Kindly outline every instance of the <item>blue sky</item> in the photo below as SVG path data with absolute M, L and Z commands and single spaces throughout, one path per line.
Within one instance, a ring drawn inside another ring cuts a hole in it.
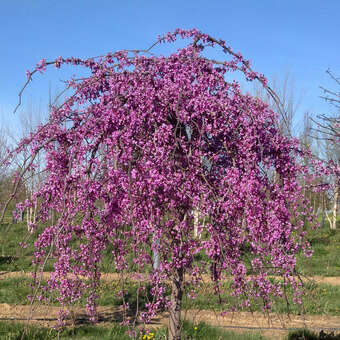
M 333 110 L 318 97 L 322 94 L 319 85 L 338 90 L 325 72 L 329 67 L 335 74 L 340 75 L 340 0 L 280 0 L 245 0 L 241 1 L 213 0 L 132 1 L 96 0 L 0 0 L 0 111 L 1 117 L 0 124 L 17 129 L 20 110 L 25 112 L 31 102 L 36 111 L 40 105 L 43 111 L 46 106 L 50 85 L 53 93 L 63 88 L 60 79 L 66 79 L 71 70 L 58 72 L 51 67 L 45 74 L 36 76 L 23 95 L 23 104 L 17 115 L 12 112 L 17 103 L 17 95 L 26 79 L 25 70 L 33 68 L 40 59 L 54 60 L 58 56 L 91 57 L 115 50 L 148 47 L 161 34 L 179 28 L 195 28 L 227 41 L 232 48 L 239 51 L 247 58 L 251 60 L 254 70 L 263 73 L 270 79 L 274 77 L 282 80 L 288 72 L 294 80 L 295 97 L 301 97 L 297 125 L 305 110 L 315 113 L 324 113 Z

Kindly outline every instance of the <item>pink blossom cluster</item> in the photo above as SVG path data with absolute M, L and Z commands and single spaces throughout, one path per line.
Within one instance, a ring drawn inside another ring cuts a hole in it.
M 87 293 L 87 311 L 95 319 L 97 294 L 101 276 L 100 267 L 104 251 L 110 250 L 115 268 L 119 273 L 128 273 L 131 265 L 128 259 L 133 253 L 133 266 L 139 272 L 149 272 L 155 298 L 139 316 L 145 322 L 155 315 L 161 306 L 170 306 L 165 293 L 165 280 L 171 280 L 182 269 L 198 287 L 205 272 L 217 283 L 227 276 L 232 275 L 234 296 L 245 297 L 243 305 L 247 306 L 261 298 L 265 309 L 270 308 L 273 296 L 282 296 L 286 285 L 294 287 L 296 301 L 300 300 L 300 288 L 294 276 L 297 255 L 301 250 L 308 253 L 309 247 L 304 238 L 303 212 L 311 214 L 299 183 L 308 173 L 299 160 L 303 156 L 296 141 L 285 136 L 280 132 L 277 115 L 262 100 L 242 93 L 237 82 L 227 82 L 224 76 L 232 77 L 233 71 L 240 70 L 248 80 L 257 79 L 266 87 L 266 78 L 250 70 L 250 63 L 220 40 L 216 40 L 196 30 L 178 30 L 159 38 L 159 42 L 173 42 L 179 37 L 190 38 L 193 42 L 168 56 L 155 56 L 140 52 L 118 51 L 97 59 L 59 58 L 52 63 L 58 68 L 65 64 L 86 66 L 92 75 L 85 79 L 69 81 L 74 91 L 61 106 L 53 108 L 48 122 L 22 141 L 21 147 L 28 147 L 33 158 L 39 152 L 45 155 L 47 178 L 33 197 L 40 207 L 36 222 L 48 224 L 50 210 L 56 210 L 58 219 L 55 224 L 46 227 L 36 240 L 35 264 L 43 265 L 47 255 L 57 259 L 48 286 L 58 293 L 58 299 L 65 307 Z M 219 63 L 201 56 L 205 46 L 220 46 L 232 59 Z M 198 236 L 194 232 L 194 209 L 199 209 Z M 284 284 L 271 282 L 268 275 L 284 276 Z M 153 270 L 153 255 L 156 251 L 160 260 L 159 267 Z M 207 260 L 195 260 L 200 253 L 206 253 Z M 47 61 L 42 61 L 36 68 L 43 71 Z M 89 278 L 88 282 L 81 281 L 81 277 Z

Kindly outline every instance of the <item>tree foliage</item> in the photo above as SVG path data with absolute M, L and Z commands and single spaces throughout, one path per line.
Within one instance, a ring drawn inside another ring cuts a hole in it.
M 308 244 L 304 240 L 303 216 L 310 212 L 301 190 L 300 179 L 306 176 L 306 169 L 299 160 L 302 155 L 298 141 L 280 133 L 279 116 L 259 99 L 242 93 L 238 81 L 227 82 L 235 71 L 241 71 L 248 81 L 258 80 L 276 100 L 264 77 L 250 69 L 250 63 L 220 40 L 195 30 L 178 30 L 158 39 L 156 44 L 189 38 L 191 43 L 167 56 L 153 56 L 150 49 L 141 51 L 121 51 L 90 59 L 59 58 L 51 62 L 41 61 L 34 71 L 27 73 L 29 82 L 36 71 L 44 71 L 49 64 L 58 68 L 65 64 L 87 67 L 91 74 L 88 78 L 69 80 L 68 87 L 74 90 L 61 106 L 52 107 L 48 122 L 21 141 L 17 151 L 28 147 L 32 158 L 26 171 L 40 152 L 45 156 L 47 179 L 23 206 L 33 206 L 36 199 L 40 201 L 36 223 L 48 223 L 50 209 L 57 211 L 57 222 L 45 228 L 36 241 L 35 264 L 43 266 L 48 255 L 57 258 L 54 269 L 45 291 L 56 290 L 63 307 L 77 300 L 88 290 L 88 311 L 94 319 L 101 264 L 104 250 L 110 249 L 115 269 L 124 274 L 131 270 L 128 258 L 132 255 L 134 272 L 149 272 L 154 300 L 147 304 L 147 310 L 138 312 L 137 319 L 147 322 L 163 307 L 170 309 L 170 329 L 173 339 L 179 338 L 179 321 L 185 276 L 198 286 L 204 273 L 209 273 L 218 293 L 218 282 L 228 275 L 232 275 L 234 295 L 244 297 L 242 304 L 247 306 L 262 298 L 266 311 L 271 305 L 273 296 L 283 296 L 287 285 L 293 286 L 297 302 L 301 293 L 294 273 L 297 253 L 302 250 L 309 254 Z M 202 53 L 206 47 L 220 47 L 230 58 L 226 61 L 209 60 Z M 198 233 L 202 237 L 195 237 L 193 212 L 196 208 L 205 218 L 205 223 L 199 222 Z M 269 280 L 269 274 L 283 275 L 284 285 Z M 165 279 L 172 282 L 172 297 L 165 296 Z M 157 252 L 160 262 L 158 269 L 154 270 L 152 252 Z M 203 252 L 208 260 L 197 261 L 197 256 Z M 80 275 L 89 278 L 88 284 L 81 280 Z M 272 170 L 277 174 L 274 178 L 268 175 Z

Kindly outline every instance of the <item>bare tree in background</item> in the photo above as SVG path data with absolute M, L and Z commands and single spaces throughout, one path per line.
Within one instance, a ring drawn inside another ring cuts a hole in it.
M 338 212 L 339 200 L 339 182 L 340 180 L 339 175 L 334 174 L 328 176 L 328 180 L 327 180 L 330 185 L 330 189 L 328 190 L 327 197 L 325 197 L 326 210 L 325 211 L 327 219 L 329 222 L 331 229 L 336 229 L 336 224 Z M 325 133 L 321 132 L 320 135 L 320 140 L 319 144 L 321 144 L 323 151 L 323 156 L 327 161 L 331 161 L 335 167 L 340 167 L 340 144 L 333 141 Z
M 4 163 L 6 158 L 7 150 L 9 146 L 8 143 L 8 139 L 5 132 L 3 128 L 0 128 L 0 165 L 1 163 L 0 170 L 0 205 L 4 205 L 6 200 L 8 199 L 10 183 L 10 176 L 8 167 Z
M 8 134 L 15 145 L 17 145 L 18 141 L 24 136 L 28 136 L 36 127 L 38 125 L 42 123 L 42 110 L 41 105 L 34 107 L 32 99 L 31 101 L 24 110 L 20 113 L 19 120 L 20 124 L 19 129 L 20 133 L 19 135 L 9 131 Z M 41 159 L 41 155 L 34 160 L 34 170 L 27 171 L 23 180 L 26 199 L 31 200 L 32 196 L 37 189 L 43 179 L 43 176 L 41 172 L 42 168 Z M 32 227 L 35 223 L 37 211 L 37 204 L 35 203 L 33 207 L 28 208 L 25 215 L 28 232 L 34 232 Z M 26 165 L 25 163 L 29 156 L 28 151 L 24 149 L 19 158 L 16 159 L 14 163 L 17 169 L 23 169 Z
M 11 202 L 10 198 L 13 187 L 13 177 L 16 169 L 12 167 L 6 162 L 8 159 L 8 152 L 11 147 L 9 140 L 8 134 L 6 132 L 4 127 L 0 127 L 0 205 L 2 209 L 5 206 L 9 206 Z M 18 189 L 22 189 L 22 184 L 21 182 Z M 14 198 L 20 193 L 17 192 Z M 21 194 L 20 196 L 21 200 L 23 198 Z M 22 190 L 17 190 L 21 193 Z M 11 207 L 12 209 L 12 204 Z
M 280 113 L 279 121 L 280 127 L 281 132 L 285 135 L 289 137 L 293 136 L 297 132 L 293 125 L 293 121 L 301 101 L 301 95 L 297 96 L 294 84 L 294 79 L 288 71 L 282 80 L 278 78 L 273 77 L 271 87 L 278 97 L 280 102 L 275 100 L 259 86 L 256 84 L 254 84 L 253 95 L 259 98 L 264 102 L 267 103 L 272 110 Z M 275 170 L 265 170 L 266 174 L 269 178 L 273 178 L 275 182 L 279 181 L 279 177 Z
M 27 150 L 24 149 L 20 154 L 16 154 L 15 159 L 11 158 L 10 167 L 3 166 L 6 149 L 10 148 L 13 145 L 18 145 L 18 143 L 24 136 L 28 136 L 38 125 L 43 123 L 43 117 L 50 109 L 52 104 L 57 106 L 58 100 L 62 100 L 65 90 L 54 96 L 52 101 L 51 86 L 49 88 L 49 107 L 43 110 L 41 104 L 34 106 L 32 99 L 26 106 L 19 115 L 19 123 L 15 127 L 15 131 L 11 131 L 10 126 L 4 126 L 0 131 L 0 221 L 3 222 L 5 217 L 5 213 L 8 209 L 12 210 L 15 209 L 18 194 L 20 197 L 19 201 L 24 201 L 26 199 L 31 200 L 32 196 L 42 182 L 46 177 L 46 173 L 42 172 L 43 165 L 42 162 L 43 156 L 36 157 L 34 161 L 34 170 L 24 171 L 26 175 L 21 178 L 20 183 L 16 183 L 13 179 L 15 172 L 21 173 L 26 167 L 26 163 L 30 156 Z M 33 232 L 32 227 L 35 223 L 38 206 L 35 204 L 25 211 L 25 215 L 28 231 Z M 53 224 L 54 212 L 51 212 L 51 220 Z M 10 197 L 9 192 L 16 194 Z M 6 187 L 7 193 L 1 189 Z M 23 219 L 23 214 L 20 215 Z
M 308 111 L 304 113 L 303 128 L 301 132 L 299 137 L 302 149 L 311 151 L 313 155 L 319 158 L 324 157 L 320 154 L 324 149 L 324 144 L 320 140 L 318 132 L 314 131 L 313 126 L 313 120 L 311 115 Z M 327 211 L 327 207 L 329 203 L 329 199 L 326 195 L 324 190 L 318 191 L 309 190 L 304 192 L 306 197 L 309 200 L 314 214 L 321 214 L 322 218 L 322 226 L 324 226 L 324 222 Z M 314 187 L 319 187 L 324 185 L 329 180 L 323 176 L 317 176 L 313 181 Z M 310 166 L 310 157 L 305 156 L 303 160 L 306 167 Z
M 330 180 L 332 184 L 330 194 L 330 200 L 332 203 L 330 214 L 326 211 L 326 215 L 328 220 L 330 224 L 330 229 L 336 229 L 337 216 L 338 212 L 339 189 L 340 180 L 339 176 L 333 175 Z M 327 159 L 333 161 L 338 168 L 340 165 L 340 145 L 331 143 L 326 140 L 326 151 Z
M 6 157 L 8 147 L 8 141 L 5 133 L 3 128 L 0 128 L 0 164 L 2 164 Z M 2 179 L 6 172 L 7 171 L 5 166 L 1 165 L 3 166 L 0 166 L 0 179 L 1 177 Z
M 288 72 L 281 82 L 278 78 L 272 80 L 272 87 L 275 92 L 279 96 L 284 113 L 280 118 L 280 126 L 282 133 L 288 136 L 292 136 L 294 135 L 300 139 L 301 147 L 305 150 L 309 150 L 315 155 L 319 154 L 319 149 L 325 147 L 320 144 L 320 140 L 316 137 L 317 132 L 313 131 L 313 121 L 309 112 L 305 112 L 303 122 L 302 129 L 298 129 L 295 127 L 293 122 L 302 99 L 302 96 L 298 94 L 294 86 L 294 80 Z M 314 213 L 320 212 L 322 215 L 322 223 L 324 226 L 324 221 L 327 214 L 327 205 L 329 204 L 330 198 L 326 196 L 324 191 L 318 192 L 310 190 L 306 190 L 306 183 L 303 182 L 302 184 L 306 199 L 309 200 Z M 267 102 L 274 111 L 278 111 L 276 102 L 257 85 L 255 88 L 255 95 Z M 322 185 L 327 180 L 319 177 L 314 180 L 315 187 Z M 308 157 L 304 157 L 303 161 L 305 166 L 309 166 L 310 159 Z M 268 174 L 268 176 L 273 176 L 277 182 L 277 173 L 273 172 L 272 174 Z
M 334 164 L 335 169 L 338 169 L 332 177 L 331 175 L 330 181 L 332 190 L 330 190 L 329 198 L 332 203 L 330 213 L 327 213 L 327 217 L 329 221 L 331 229 L 336 229 L 336 223 L 338 211 L 338 207 L 340 179 L 339 171 L 340 167 L 340 92 L 331 90 L 321 87 L 324 94 L 320 97 L 330 104 L 335 110 L 328 115 L 324 114 L 318 116 L 317 120 L 313 120 L 315 126 L 314 131 L 320 135 L 319 139 L 323 142 L 325 158 Z M 336 77 L 332 71 L 328 70 L 326 72 L 337 85 L 340 89 L 340 77 Z
M 317 125 L 320 130 L 325 135 L 325 139 L 329 140 L 332 144 L 339 144 L 340 140 L 340 92 L 332 91 L 321 86 L 324 94 L 321 97 L 333 107 L 335 108 L 335 112 L 331 115 L 318 115 L 319 120 L 317 123 Z M 337 85 L 340 89 L 340 77 L 336 77 L 330 70 L 325 71 Z
M 260 87 L 256 84 L 254 84 L 254 95 L 258 97 L 268 104 L 274 111 L 281 113 L 280 120 L 280 126 L 282 133 L 288 136 L 292 136 L 295 131 L 293 124 L 293 120 L 295 116 L 299 106 L 301 102 L 301 95 L 297 96 L 294 84 L 294 79 L 288 71 L 283 79 L 273 78 L 271 87 L 275 93 L 276 93 L 280 100 L 281 107 L 278 109 L 278 102 L 273 100 L 273 98 Z

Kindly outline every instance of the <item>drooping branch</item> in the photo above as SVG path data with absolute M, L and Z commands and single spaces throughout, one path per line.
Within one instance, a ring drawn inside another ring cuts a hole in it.
M 153 301 L 148 304 L 146 312 L 139 309 L 136 316 L 143 322 L 149 322 L 162 306 L 171 307 L 173 339 L 179 336 L 183 277 L 187 274 L 209 273 L 217 285 L 223 276 L 232 275 L 234 293 L 246 307 L 263 296 L 264 307 L 270 308 L 273 296 L 282 294 L 281 286 L 268 280 L 268 274 L 283 275 L 292 286 L 298 301 L 299 288 L 294 276 L 295 258 L 300 250 L 308 251 L 308 244 L 303 242 L 304 233 L 299 213 L 309 211 L 299 181 L 309 175 L 309 169 L 302 167 L 298 160 L 307 155 L 290 137 L 282 134 L 276 114 L 257 98 L 243 94 L 237 82 L 227 83 L 224 74 L 240 70 L 247 80 L 260 82 L 279 106 L 278 98 L 263 76 L 253 71 L 247 61 L 223 42 L 196 30 L 177 30 L 162 37 L 147 50 L 122 51 L 91 59 L 59 58 L 49 63 L 43 60 L 29 76 L 54 64 L 59 67 L 63 64 L 86 67 L 90 72 L 90 77 L 73 79 L 66 85 L 75 92 L 58 107 L 52 108 L 49 120 L 22 143 L 33 153 L 43 152 L 46 158 L 47 179 L 37 190 L 33 198 L 41 202 L 37 222 L 44 222 L 49 209 L 56 209 L 60 215 L 57 224 L 46 227 L 36 241 L 36 263 L 45 263 L 44 257 L 48 253 L 56 258 L 55 269 L 48 284 L 56 292 L 63 307 L 79 299 L 84 290 L 88 288 L 88 312 L 94 318 L 96 314 L 96 293 L 100 276 L 99 266 L 105 249 L 111 247 L 114 267 L 124 276 L 128 274 L 131 254 L 139 271 L 148 271 L 153 284 Z M 156 57 L 150 52 L 156 44 L 175 41 L 178 37 L 192 39 L 193 43 L 165 57 Z M 207 46 L 220 47 L 232 60 L 220 62 L 203 57 L 201 53 Z M 192 212 L 198 208 L 205 221 L 199 227 L 204 231 L 199 239 L 195 233 L 198 222 Z M 80 288 L 68 275 L 87 277 L 91 283 Z M 165 279 L 174 283 L 170 302 L 164 286 Z M 251 283 L 247 281 L 247 265 L 256 275 Z M 204 253 L 207 260 L 196 261 L 195 255 Z M 268 171 L 276 171 L 277 180 L 265 175 Z M 152 265 L 155 252 L 159 261 L 157 268 Z M 252 261 L 246 258 L 251 253 Z

